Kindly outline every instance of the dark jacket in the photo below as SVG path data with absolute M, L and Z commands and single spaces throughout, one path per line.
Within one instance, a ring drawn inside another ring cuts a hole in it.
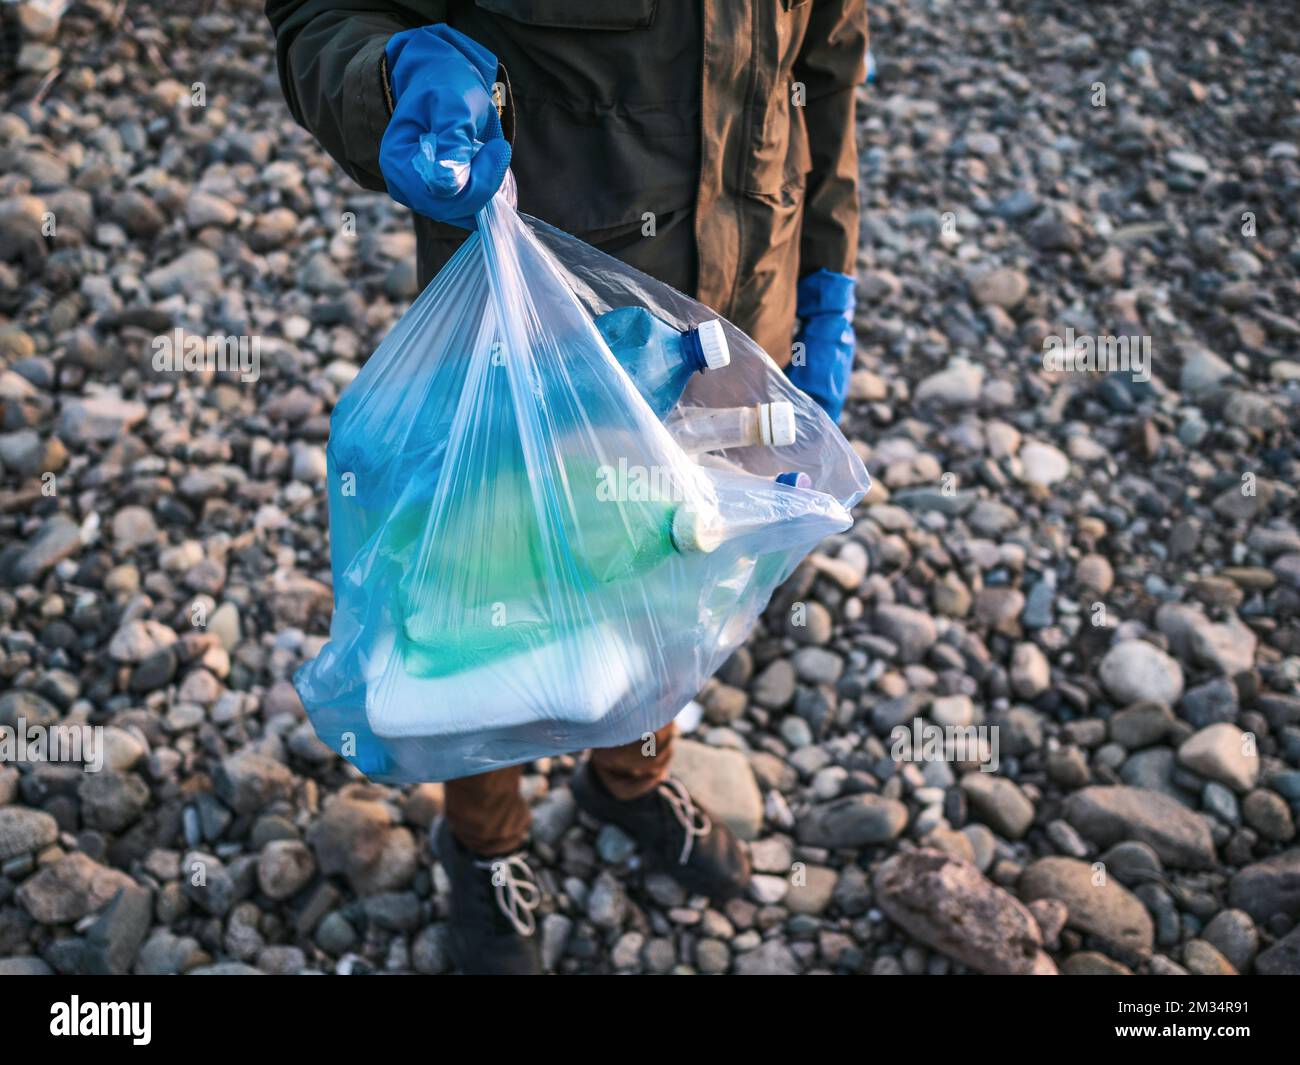
M 381 61 L 388 37 L 404 29 L 444 21 L 495 52 L 509 80 L 513 124 L 513 159 L 520 209 L 581 236 L 697 297 L 753 335 L 780 363 L 789 358 L 797 278 L 822 268 L 853 274 L 858 230 L 857 158 L 853 109 L 868 40 L 864 0 L 403 0 L 267 0 L 266 10 L 276 33 L 280 79 L 292 113 L 355 180 L 368 189 L 384 190 L 377 149 L 390 113 Z M 426 281 L 449 255 L 464 232 L 416 217 L 421 276 Z M 643 236 L 648 214 L 655 219 L 655 236 Z

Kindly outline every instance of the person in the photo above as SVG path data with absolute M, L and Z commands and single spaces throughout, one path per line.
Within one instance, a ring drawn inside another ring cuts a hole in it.
M 369 190 L 384 190 L 414 211 L 419 281 L 425 286 L 474 226 L 474 215 L 513 172 L 520 209 L 571 233 L 710 306 L 753 337 L 835 419 L 841 414 L 853 357 L 854 270 L 858 229 L 858 171 L 854 111 L 867 45 L 865 0 L 675 0 L 267 0 L 283 93 L 294 116 L 356 182 Z M 525 856 L 530 811 L 519 793 L 520 766 L 449 782 L 434 845 L 451 882 L 449 938 L 454 958 L 465 972 L 540 972 L 535 913 L 542 894 Z M 691 891 L 719 900 L 744 892 L 751 872 L 743 846 L 669 774 L 674 731 L 671 723 L 644 741 L 592 753 L 576 770 L 570 785 L 579 810 L 625 830 L 637 843 L 647 867 L 670 873 Z

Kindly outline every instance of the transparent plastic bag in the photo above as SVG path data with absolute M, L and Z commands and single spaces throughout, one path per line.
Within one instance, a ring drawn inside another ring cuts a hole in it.
M 545 756 L 630 742 L 667 724 L 745 637 L 776 587 L 817 541 L 850 525 L 848 510 L 869 487 L 864 468 L 840 434 L 745 335 L 727 324 L 733 364 L 693 380 L 683 404 L 730 405 L 779 398 L 795 403 L 804 431 L 781 455 L 754 446 L 694 461 L 679 448 L 607 347 L 592 319 L 612 307 L 641 305 L 683 329 L 717 315 L 573 238 L 521 216 L 501 194 L 479 214 L 479 226 L 379 346 L 336 405 L 328 449 L 334 612 L 329 643 L 294 679 L 320 738 L 374 779 L 397 782 L 453 779 Z M 817 491 L 774 482 L 777 472 L 806 471 Z

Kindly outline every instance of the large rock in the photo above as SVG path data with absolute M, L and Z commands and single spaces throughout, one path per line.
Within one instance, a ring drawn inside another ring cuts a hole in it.
M 165 929 L 161 928 L 154 932 L 139 950 L 135 970 L 138 975 L 175 975 L 191 970 L 211 960 L 202 949 L 197 941 L 191 937 L 177 936 Z
M 918 385 L 914 394 L 914 402 L 919 405 L 934 404 L 942 406 L 959 407 L 972 405 L 978 401 L 985 371 L 977 365 L 958 360 L 945 369 L 922 380 Z
M 0 726 L 8 726 L 16 731 L 40 727 L 47 728 L 57 725 L 61 718 L 59 710 L 45 698 L 35 692 L 17 688 L 0 695 Z
M 1245 867 L 1233 876 L 1229 886 L 1229 901 L 1232 906 L 1245 911 L 1262 924 L 1278 914 L 1300 919 L 1300 848 L 1293 848 Z
M 1008 310 L 1020 304 L 1028 293 L 1029 283 L 1027 276 L 1022 272 L 1011 268 L 997 267 L 983 272 L 975 276 L 970 283 L 972 296 L 977 303 L 996 306 Z
M 735 959 L 733 970 L 736 975 L 798 975 L 801 971 L 798 961 L 787 945 L 779 939 L 769 939 L 753 950 L 740 955 Z
M 1050 665 L 1045 653 L 1035 644 L 1023 641 L 1014 648 L 1009 672 L 1012 689 L 1020 699 L 1034 700 L 1050 688 Z
M 1183 672 L 1177 661 L 1150 643 L 1137 639 L 1120 640 L 1106 652 L 1099 667 L 1099 676 L 1108 693 L 1123 706 L 1146 699 L 1174 706 L 1182 695 L 1184 683 Z
M 1157 628 L 1167 639 L 1172 652 L 1180 657 L 1191 658 L 1193 653 L 1192 642 L 1193 635 L 1197 629 L 1209 623 L 1209 619 L 1199 606 L 1185 602 L 1166 602 L 1157 609 L 1154 620 Z
M 1219 721 L 1235 720 L 1239 714 L 1239 698 L 1235 685 L 1226 678 L 1219 678 L 1188 690 L 1185 694 L 1179 709 L 1179 717 L 1196 729 Z
M 86 774 L 78 788 L 78 797 L 81 802 L 82 818 L 87 827 L 111 833 L 120 833 L 136 822 L 147 808 L 150 798 L 150 791 L 145 781 L 135 774 L 110 771 Z
M 877 633 L 897 645 L 899 660 L 904 663 L 918 662 L 937 640 L 937 630 L 934 620 L 925 612 L 900 604 L 884 604 L 875 611 L 875 626 Z
M 683 782 L 692 796 L 711 816 L 723 822 L 742 840 L 751 840 L 757 837 L 763 821 L 763 800 L 748 761 L 740 751 L 711 746 L 688 740 L 679 740 L 673 747 L 672 774 Z
M 175 632 L 159 622 L 149 619 L 132 619 L 119 627 L 110 639 L 107 650 L 110 657 L 117 661 L 127 663 L 142 663 L 161 650 L 172 646 L 177 640 Z
M 46 453 L 46 446 L 37 432 L 31 429 L 25 429 L 10 433 L 0 433 L 0 466 L 16 474 L 22 479 L 36 477 L 49 468 L 44 464 Z
M 1120 768 L 1120 777 L 1123 783 L 1134 788 L 1155 790 L 1187 806 L 1186 793 L 1174 781 L 1174 775 L 1177 769 L 1176 752 L 1167 747 L 1159 746 L 1139 751 L 1130 756 Z
M 158 534 L 157 526 L 152 513 L 148 508 L 133 505 L 123 507 L 116 512 L 111 523 L 114 546 L 119 553 L 129 553 L 139 548 L 150 546 L 156 542 Z
M 1212 389 L 1221 382 L 1232 377 L 1234 373 L 1231 365 L 1211 351 L 1202 347 L 1197 346 L 1186 351 L 1180 373 L 1179 390 L 1192 395 Z
M 1046 486 L 1055 484 L 1069 476 L 1070 468 L 1069 458 L 1057 448 L 1051 445 L 1036 441 L 1024 444 L 1020 451 L 1020 455 L 1023 477 L 1026 482 Z
M 1300 975 L 1300 926 L 1299 925 L 1258 956 L 1255 963 L 1255 971 L 1262 975 L 1284 975 L 1295 976 Z
M 197 229 L 210 225 L 225 227 L 232 225 L 238 218 L 238 209 L 231 203 L 221 197 L 200 189 L 195 189 L 190 194 L 186 207 L 186 220 L 191 227 Z
M 83 543 L 80 527 L 62 514 L 55 514 L 44 522 L 11 565 L 10 576 L 15 585 L 34 583 L 56 564 L 79 550 Z
M 1226 957 L 1213 945 L 1202 939 L 1192 939 L 1184 944 L 1183 957 L 1183 964 L 1191 974 L 1212 976 L 1223 975 L 1237 975 L 1238 971 Z
M 1035 811 L 1033 804 L 1014 781 L 977 771 L 965 774 L 961 780 L 961 787 L 977 817 L 1006 838 L 1017 839 L 1023 837 L 1033 822 Z
M 859 847 L 885 843 L 898 837 L 907 825 L 908 809 L 903 803 L 874 794 L 856 794 L 813 806 L 797 823 L 797 834 L 800 842 L 806 845 L 833 848 Z
M 1242 910 L 1228 908 L 1221 911 L 1204 926 L 1201 937 L 1212 945 L 1240 972 L 1246 972 L 1259 950 L 1259 933 L 1252 918 Z
M 323 813 L 307 832 L 307 841 L 314 851 L 320 871 L 325 875 L 344 875 L 358 894 L 367 895 L 404 888 L 416 874 L 417 859 L 415 841 L 408 829 L 393 825 L 391 814 L 386 806 L 378 802 L 342 796 L 327 804 Z
M 622 926 L 629 908 L 629 900 L 625 886 L 608 871 L 602 871 L 596 878 L 587 896 L 586 903 L 587 916 L 599 928 L 609 931 L 616 930 Z
M 186 251 L 177 258 L 152 270 L 145 275 L 144 282 L 155 295 L 163 297 L 184 293 L 191 298 L 195 292 L 216 291 L 221 284 L 220 269 L 221 261 L 212 250 L 201 247 L 195 247 Z
M 301 841 L 293 839 L 280 839 L 268 842 L 259 855 L 257 870 L 259 887 L 270 899 L 281 900 L 291 898 L 309 882 L 315 871 L 315 861 L 310 849 Z
M 61 416 L 59 432 L 60 437 L 69 443 L 80 444 L 99 442 L 111 442 L 126 433 L 145 418 L 147 410 L 143 403 L 124 399 L 119 396 L 105 393 L 71 401 L 64 406 Z
M 84 939 L 59 941 L 70 945 L 64 959 L 73 973 L 90 975 L 124 975 L 130 973 L 151 923 L 153 903 L 152 892 L 138 885 L 131 885 L 120 890 L 86 931 Z
M 1139 702 L 1113 715 L 1109 722 L 1110 738 L 1130 752 L 1159 742 L 1175 724 L 1175 718 L 1167 706 L 1154 702 Z
M 1089 863 L 1073 858 L 1055 856 L 1039 859 L 1026 868 L 1019 881 L 1019 893 L 1027 901 L 1058 898 L 1068 909 L 1067 925 L 1095 936 L 1130 954 L 1144 958 L 1150 955 L 1154 941 L 1154 927 L 1150 916 L 1142 903 L 1113 877 L 1095 871 Z
M 74 852 L 43 868 L 23 882 L 17 893 L 18 900 L 35 921 L 44 924 L 61 924 L 76 921 L 103 908 L 119 891 L 136 886 L 135 882 L 126 874 L 99 864 L 83 853 Z
M 1254 740 L 1232 723 L 1223 722 L 1208 726 L 1188 738 L 1178 749 L 1178 762 L 1201 775 L 1228 785 L 1239 792 L 1250 791 L 1259 776 L 1260 760 L 1254 746 Z
M 58 837 L 58 825 L 54 818 L 47 813 L 18 806 L 0 807 L 0 862 L 19 855 L 36 852 L 55 842 Z
M 273 800 L 286 797 L 292 792 L 294 781 L 293 773 L 284 765 L 270 758 L 244 750 L 227 758 L 213 772 L 214 793 L 236 812 L 245 814 L 254 813 Z
M 1135 840 L 1149 844 L 1166 864 L 1195 869 L 1210 869 L 1216 866 L 1216 856 L 1209 827 L 1205 819 L 1167 795 L 1148 789 L 1118 785 L 1087 787 L 1069 796 L 1063 806 L 1065 819 L 1090 840 L 1104 848 L 1125 840 Z
M 181 866 L 181 888 L 186 897 L 213 917 L 223 917 L 243 894 L 244 885 L 236 879 L 235 872 L 229 868 L 215 855 L 192 850 L 183 856 Z
M 981 972 L 1001 974 L 1054 974 L 1057 968 L 1043 951 L 1039 925 L 1024 904 L 983 876 L 975 866 L 932 849 L 895 854 L 877 869 L 873 881 L 876 903 L 891 921 L 928 946 Z
M 822 913 L 831 902 L 838 880 L 838 873 L 833 868 L 808 864 L 803 871 L 802 876 L 790 883 L 788 891 L 782 900 L 782 904 L 793 914 L 807 914 L 814 915 Z
M 316 619 L 328 619 L 332 605 L 332 592 L 328 585 L 296 572 L 286 573 L 277 570 L 271 581 L 268 591 L 270 608 L 277 625 L 284 627 L 307 627 Z
M 1208 622 L 1195 628 L 1191 633 L 1192 653 L 1199 662 L 1227 676 L 1232 676 L 1253 669 L 1258 639 L 1251 629 L 1234 616 L 1225 623 Z

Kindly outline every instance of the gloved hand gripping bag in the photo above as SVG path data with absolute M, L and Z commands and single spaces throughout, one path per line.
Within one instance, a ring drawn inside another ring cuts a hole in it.
M 797 407 L 832 458 L 812 463 L 812 440 L 773 462 L 828 478 L 829 493 L 772 482 L 760 448 L 699 465 L 682 452 L 615 359 L 594 325 L 587 275 L 624 275 L 629 306 L 652 294 L 651 310 L 689 325 L 715 316 L 683 297 L 644 289 L 642 276 L 569 237 L 559 243 L 498 195 L 478 215 L 478 228 L 386 337 L 334 408 L 328 452 L 334 611 L 329 642 L 294 680 L 320 738 L 372 778 L 389 782 L 447 780 L 551 755 L 630 742 L 667 724 L 747 635 L 775 588 L 818 540 L 851 524 L 848 509 L 866 487 L 865 471 L 834 427 L 806 400 Z M 772 365 L 770 396 L 799 400 Z M 747 401 L 745 388 L 720 393 L 723 404 Z

